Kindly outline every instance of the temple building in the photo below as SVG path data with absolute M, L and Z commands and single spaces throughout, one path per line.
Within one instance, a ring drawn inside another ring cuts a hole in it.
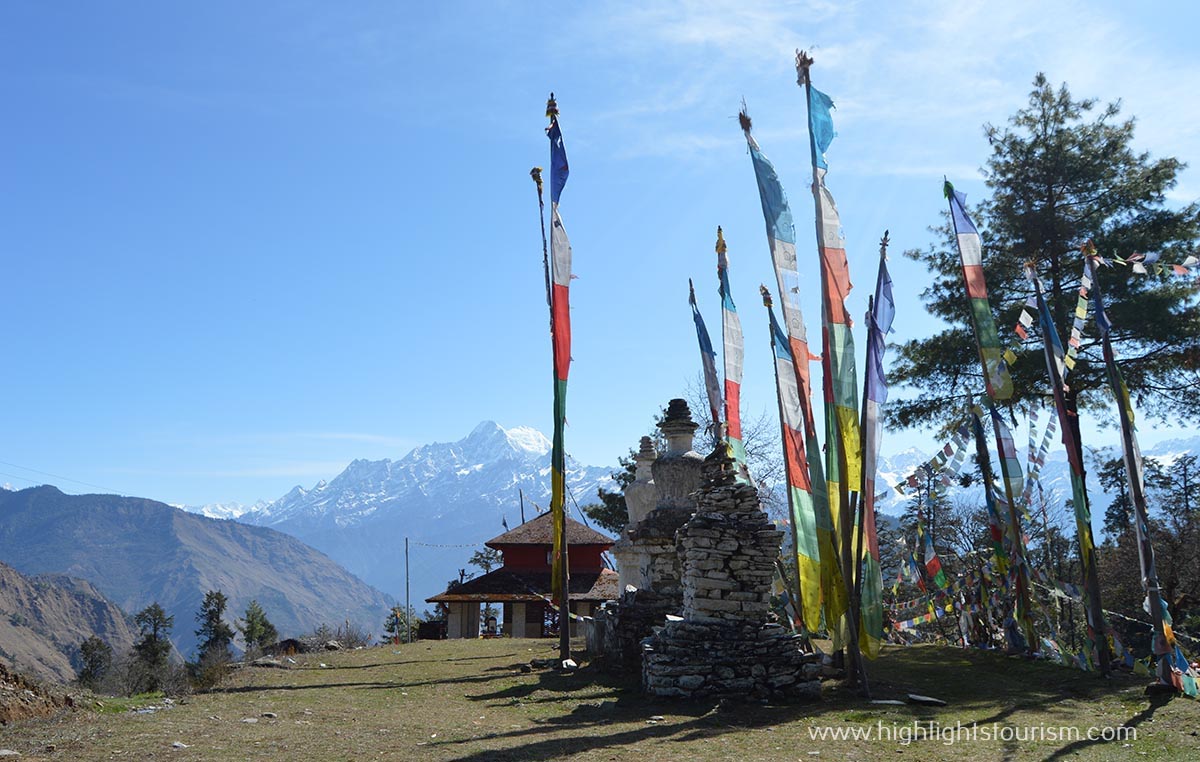
M 430 603 L 445 603 L 449 611 L 446 634 L 447 638 L 475 638 L 481 633 L 480 606 L 486 604 L 502 604 L 502 622 L 497 622 L 496 633 L 514 637 L 552 637 L 558 633 L 558 614 L 550 604 L 553 527 L 551 516 L 548 512 L 484 543 L 502 554 L 502 567 L 425 600 Z M 567 517 L 566 521 L 569 571 L 569 611 L 580 616 L 590 616 L 599 605 L 618 596 L 618 573 L 604 567 L 602 554 L 614 544 L 614 540 Z M 578 620 L 571 620 L 572 635 L 576 634 Z

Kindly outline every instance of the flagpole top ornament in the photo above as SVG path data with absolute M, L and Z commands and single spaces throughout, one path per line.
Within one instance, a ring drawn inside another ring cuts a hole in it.
M 885 255 L 890 242 L 889 233 L 891 231 L 886 229 L 880 242 L 880 251 L 881 255 Z
M 749 117 L 746 103 L 744 98 L 743 98 L 738 116 L 739 124 L 743 132 L 747 135 L 750 133 L 752 126 L 751 118 Z
M 764 285 L 760 285 L 760 293 L 762 297 L 764 306 L 770 309 L 773 305 L 771 294 L 767 287 Z
M 806 53 L 808 52 L 797 49 L 795 59 L 797 74 L 797 84 L 802 86 L 811 84 L 809 70 L 815 60 Z
M 717 231 L 717 239 L 715 245 L 715 252 L 723 257 L 726 253 L 726 244 L 723 236 L 723 232 L 721 226 L 718 226 Z
M 543 187 L 543 182 L 541 174 L 543 168 L 534 166 L 530 171 L 530 176 L 537 185 L 538 193 L 541 194 Z
M 546 117 L 552 119 L 557 119 L 559 112 L 556 100 L 553 92 L 551 92 L 546 105 Z

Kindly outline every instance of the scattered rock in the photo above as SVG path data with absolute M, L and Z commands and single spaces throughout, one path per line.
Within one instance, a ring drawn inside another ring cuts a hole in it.
M 572 659 L 566 659 L 562 661 L 561 666 L 562 671 L 571 672 L 578 670 L 578 664 Z
M 909 703 L 930 706 L 948 706 L 945 701 L 932 697 L 916 694 L 908 694 L 907 699 Z
M 279 715 L 277 713 L 268 711 L 269 712 L 263 712 L 261 716 L 264 718 L 272 719 L 276 719 Z
M 338 641 L 334 640 L 328 640 L 324 645 L 324 649 L 328 651 L 334 651 L 343 650 L 343 646 Z
M 0 757 L 12 757 L 21 756 L 20 753 L 14 750 L 6 749 L 0 749 Z
M 172 743 L 172 748 L 181 749 L 189 748 L 189 745 L 177 741 Z
M 31 682 L 21 675 L 10 671 L 4 664 L 0 662 L 0 727 L 13 721 L 36 717 L 48 716 L 61 709 L 71 706 L 67 701 L 65 696 Z
M 249 724 L 254 724 L 258 723 L 258 718 L 252 717 L 242 718 L 241 722 Z
M 527 664 L 521 664 L 519 668 L 521 673 L 532 673 L 532 667 Z
M 897 700 L 892 699 L 888 700 L 884 700 L 873 700 L 869 703 L 879 705 L 904 705 L 904 702 Z

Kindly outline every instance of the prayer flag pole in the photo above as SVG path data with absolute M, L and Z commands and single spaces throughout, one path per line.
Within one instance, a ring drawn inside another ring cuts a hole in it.
M 816 211 L 816 233 L 821 275 L 822 311 L 822 359 L 826 428 L 826 472 L 830 489 L 831 514 L 838 517 L 835 530 L 840 537 L 844 580 L 851 593 L 854 587 L 853 540 L 855 513 L 850 499 L 851 485 L 857 490 L 861 484 L 861 442 L 857 406 L 857 383 L 851 322 L 844 303 L 851 289 L 846 252 L 841 237 L 840 215 L 825 182 L 828 166 L 824 155 L 834 136 L 831 114 L 833 100 L 812 86 L 809 72 L 814 60 L 801 50 L 796 52 L 797 83 L 804 88 L 807 106 L 813 181 L 812 186 Z M 855 684 L 860 663 L 858 638 L 859 614 L 854 605 L 849 605 L 845 637 L 851 648 L 850 681 Z M 836 484 L 836 510 L 833 502 Z
M 873 659 L 878 655 L 883 636 L 882 581 L 875 512 L 875 476 L 882 435 L 879 419 L 880 411 L 887 398 L 887 387 L 883 364 L 887 335 L 890 331 L 895 312 L 891 278 L 887 266 L 888 233 L 886 230 L 880 242 L 880 259 L 876 286 L 867 315 L 866 377 L 864 386 L 861 424 L 863 463 L 860 496 L 861 513 L 858 529 L 855 564 L 855 598 L 860 611 L 860 648 L 867 657 Z M 862 680 L 866 688 L 865 671 Z
M 805 323 L 799 297 L 799 275 L 796 254 L 794 224 L 786 194 L 773 165 L 763 153 L 752 134 L 752 123 L 744 104 L 739 116 L 739 124 L 746 139 L 756 179 L 786 332 L 786 341 L 793 359 L 793 374 L 803 421 L 803 457 L 798 462 L 808 488 L 819 550 L 820 598 L 829 632 L 837 650 L 842 648 L 841 623 L 848 606 L 848 593 L 843 577 L 827 485 L 811 402 L 812 388 L 808 362 L 821 359 L 810 352 Z M 805 605 L 811 608 L 805 616 L 810 627 L 815 626 L 811 606 L 815 597 L 806 586 Z M 795 484 L 801 484 L 801 475 L 797 472 Z
M 1012 398 L 1013 387 L 1008 365 L 1011 356 L 1007 357 L 1001 346 L 990 305 L 982 264 L 982 241 L 965 208 L 965 194 L 956 191 L 948 179 L 942 188 L 948 201 L 960 256 L 972 328 L 981 364 L 997 446 L 1008 511 L 1007 530 L 1012 551 L 1009 571 L 1013 581 L 1016 611 L 1015 616 L 1024 632 L 1027 652 L 1036 651 L 1037 643 L 1032 621 L 1029 582 L 1021 529 L 1015 498 L 1022 491 L 1013 487 L 1021 479 L 1012 439 L 995 408 L 994 402 Z
M 553 603 L 559 608 L 559 634 L 560 660 L 570 659 L 569 569 L 565 514 L 565 452 L 564 435 L 567 380 L 571 358 L 571 336 L 569 298 L 572 252 L 559 211 L 559 201 L 569 173 L 568 163 L 558 118 L 559 112 L 552 92 L 545 112 L 551 123 L 546 130 L 550 143 L 551 225 L 548 257 L 543 221 L 543 251 L 549 309 L 554 375 L 553 400 L 553 430 L 551 468 L 552 488 L 550 510 L 553 527 L 551 590 Z M 540 209 L 544 207 L 540 170 L 530 172 L 537 184 Z
M 1092 281 L 1092 295 L 1096 322 L 1100 332 L 1109 385 L 1116 402 L 1122 437 L 1122 450 L 1131 500 L 1135 510 L 1134 523 L 1136 540 L 1138 547 L 1142 586 L 1146 594 L 1153 632 L 1152 651 L 1157 657 L 1157 676 L 1160 683 L 1173 685 L 1170 662 L 1175 650 L 1174 636 L 1164 607 L 1157 575 L 1154 553 L 1149 534 L 1148 513 L 1145 496 L 1142 458 L 1136 436 L 1135 418 L 1128 389 L 1116 361 L 1111 342 L 1111 324 L 1104 309 L 1103 296 L 1096 267 L 1097 259 L 1094 245 L 1089 241 L 1084 247 L 1088 272 Z
M 816 632 L 820 623 L 821 601 L 821 562 L 812 488 L 805 451 L 803 406 L 794 368 L 795 361 L 788 338 L 776 321 L 769 290 L 765 286 L 759 286 L 763 303 L 768 312 L 770 337 L 775 363 L 775 376 L 780 427 L 784 459 L 797 594 L 796 612 L 800 615 L 803 631 L 808 634 Z
M 1080 550 L 1084 589 L 1084 606 L 1089 647 L 1088 660 L 1098 665 L 1102 674 L 1109 675 L 1111 658 L 1107 642 L 1107 627 L 1102 610 L 1095 551 L 1078 418 L 1074 394 L 1069 394 L 1063 379 L 1064 351 L 1048 305 L 1045 299 L 1041 282 L 1032 263 L 1026 266 L 1026 276 L 1034 286 L 1044 347 L 1044 354 L 1055 404 L 1061 424 L 1063 440 L 1071 470 L 1072 500 L 1077 526 L 1077 537 Z

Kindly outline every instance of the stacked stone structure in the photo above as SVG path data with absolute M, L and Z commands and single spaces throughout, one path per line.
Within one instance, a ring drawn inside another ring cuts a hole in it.
M 681 563 L 682 621 L 670 621 L 643 646 L 642 681 L 645 691 L 659 696 L 739 696 L 761 698 L 820 698 L 819 665 L 814 657 L 801 651 L 801 638 L 768 621 L 770 589 L 783 532 L 775 528 L 760 507 L 755 487 L 735 481 L 733 463 L 720 446 L 705 461 L 705 486 L 698 492 L 696 513 L 677 533 L 677 555 Z
M 622 594 L 615 604 L 608 604 L 595 615 L 588 652 L 598 655 L 603 663 L 618 670 L 637 673 L 641 670 L 642 641 L 651 635 L 654 627 L 664 623 L 668 615 L 677 615 L 682 611 L 684 591 L 681 582 L 681 565 L 676 546 L 676 533 L 694 513 L 696 492 L 701 482 L 702 456 L 692 450 L 696 424 L 684 399 L 672 399 L 659 426 L 667 442 L 666 451 L 657 457 L 649 437 L 643 437 L 636 461 L 635 481 L 624 490 L 630 520 L 613 550 L 619 566 Z

